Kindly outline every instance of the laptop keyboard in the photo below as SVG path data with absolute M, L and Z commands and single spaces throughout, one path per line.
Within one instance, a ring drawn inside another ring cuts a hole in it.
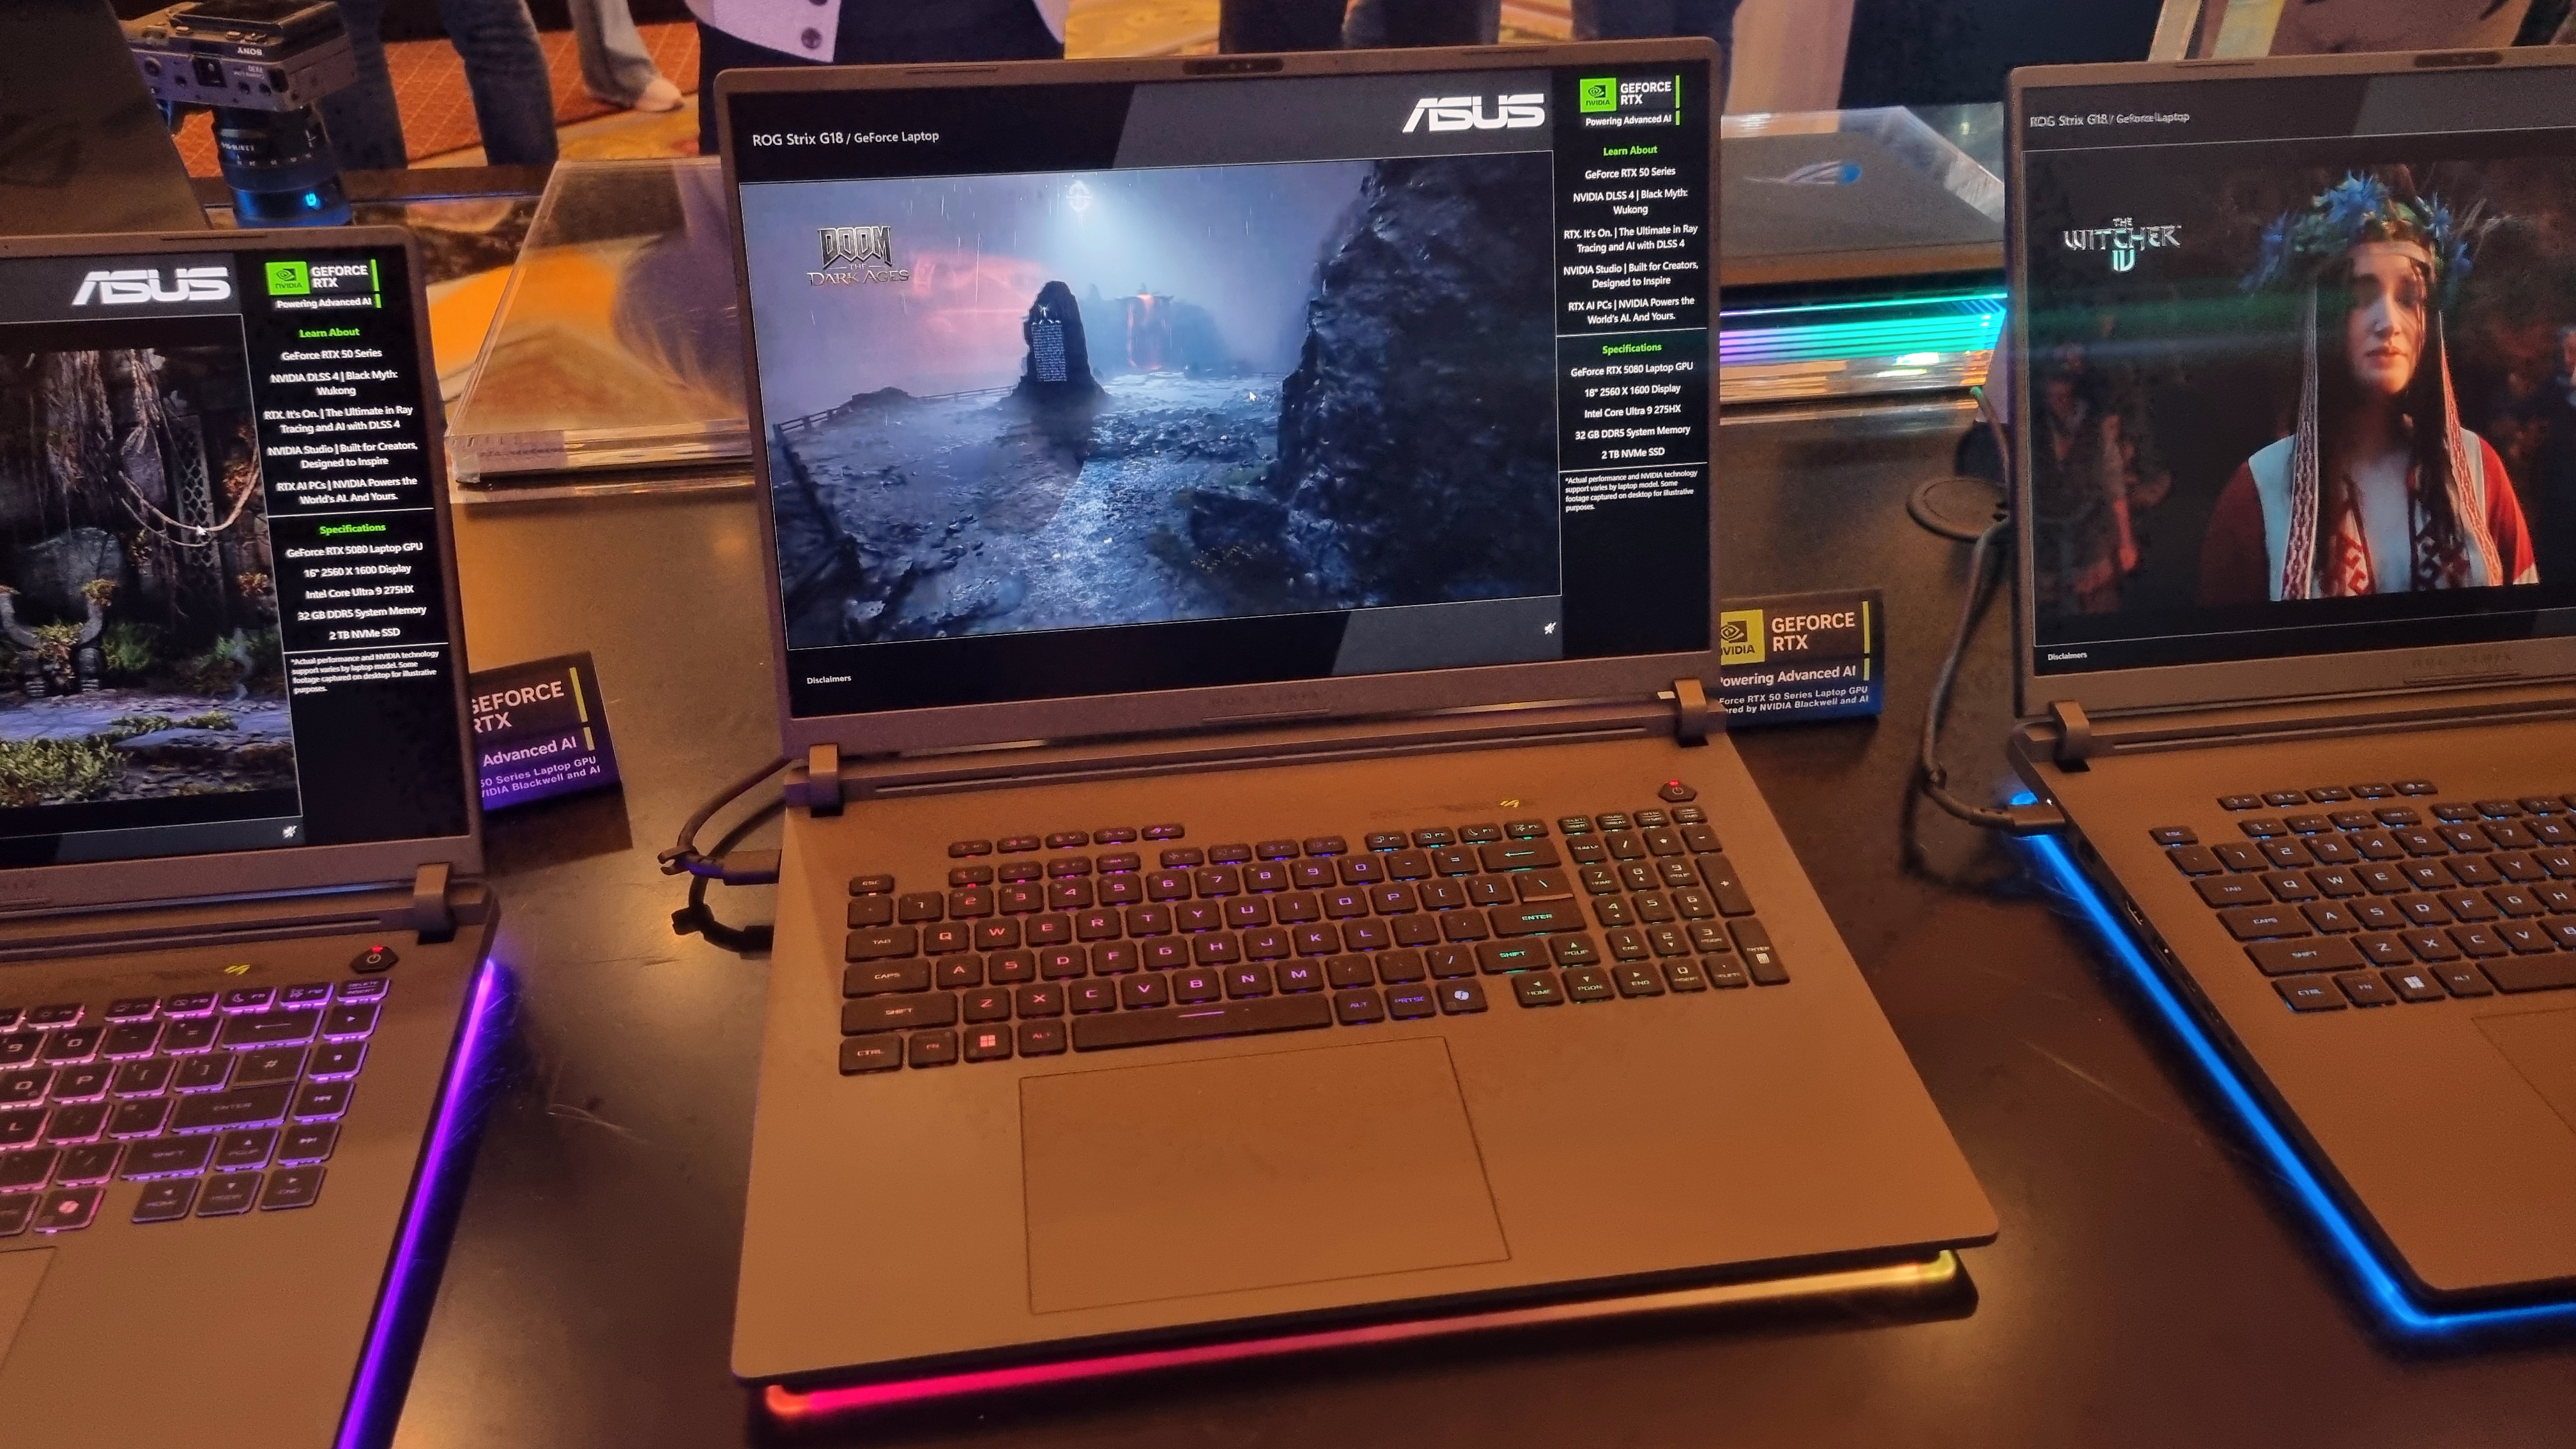
M 2242 838 L 2203 844 L 2189 827 L 2162 827 L 2151 833 L 2292 1010 L 2318 1012 L 2576 988 L 2576 794 L 2426 803 L 2439 789 L 2421 780 L 2220 797 Z
M 845 1075 L 1243 1035 L 1480 1014 L 1498 999 L 1534 1010 L 1785 984 L 1789 975 L 1702 809 L 1682 803 L 1667 808 L 1375 834 L 1274 839 L 1199 848 L 1179 824 L 954 841 L 944 890 L 907 890 L 890 874 L 851 880 L 839 1067 Z M 1690 799 L 1689 787 L 1674 783 L 1665 798 Z
M 109 1184 L 120 1179 L 144 1184 L 132 1222 L 151 1223 L 307 1207 L 315 1202 L 389 985 L 382 977 L 329 983 L 0 1008 L 0 1237 L 81 1230 L 96 1220 Z

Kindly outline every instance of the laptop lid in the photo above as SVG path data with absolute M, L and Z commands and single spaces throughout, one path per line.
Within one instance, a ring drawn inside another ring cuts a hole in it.
M 2025 69 L 2010 82 L 2010 252 L 2017 466 L 2019 699 L 2024 715 L 2070 699 L 2094 714 L 2576 676 L 2576 51 L 2531 50 Z
M 0 231 L 18 235 L 205 229 L 205 217 L 163 115 L 154 101 L 109 0 L 12 0 L 0 9 Z
M 423 863 L 479 870 L 478 810 L 463 701 L 462 642 L 418 257 L 402 229 L 346 229 L 0 240 L 0 615 L 0 912 L 408 881 Z
M 1715 670 L 1712 507 L 1715 49 L 1703 40 L 1576 47 L 727 73 L 716 95 L 736 222 L 785 735 L 792 749 L 828 741 L 854 753 L 1629 695 Z

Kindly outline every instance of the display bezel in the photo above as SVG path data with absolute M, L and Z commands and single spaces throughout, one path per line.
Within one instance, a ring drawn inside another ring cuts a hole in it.
M 2402 695 L 2472 685 L 2576 679 L 2576 635 L 2278 656 L 2245 660 L 2045 674 L 2036 670 L 2035 539 L 2027 528 L 2016 528 L 2014 564 L 2015 663 L 2018 712 L 2029 719 L 2064 701 L 2101 716 L 2297 699 Z M 2023 68 L 2011 74 L 2006 96 L 2008 209 L 2006 259 L 2011 304 L 2005 330 L 2010 359 L 2003 369 L 2015 404 L 2032 397 L 2028 307 L 2025 158 L 2026 98 L 2033 91 L 2352 75 L 2460 74 L 2463 81 L 2501 69 L 2576 69 L 2576 46 L 2519 50 L 2312 56 Z M 2034 517 L 2028 492 L 2033 472 L 2029 428 L 2014 426 L 2011 438 L 2014 518 Z
M 466 830 L 460 835 L 22 867 L 0 870 L 0 917 L 93 906 L 159 904 L 408 883 L 422 865 L 445 864 L 460 875 L 482 871 L 481 807 L 474 770 L 462 769 Z M 443 449 L 433 442 L 444 434 L 419 248 L 408 229 L 364 227 L 0 238 L 0 266 L 24 258 L 97 255 L 118 256 L 370 248 L 403 252 L 414 331 L 419 403 L 430 440 L 423 463 L 433 502 L 436 534 L 442 553 L 441 582 L 455 664 L 452 681 L 459 761 L 470 762 L 473 749 L 466 700 L 466 651 Z
M 1686 677 L 1714 681 L 1718 668 L 1717 391 L 1714 367 L 1709 370 L 1708 646 L 1697 651 L 1458 668 L 798 717 L 791 707 L 768 447 L 752 448 L 775 688 L 784 745 L 792 754 L 823 743 L 861 754 L 1193 729 L 1328 721 L 1550 701 L 1639 697 Z M 1250 80 L 1699 62 L 1714 67 L 1722 52 L 1704 37 L 1581 45 L 1245 56 L 731 71 L 718 77 L 715 98 L 727 196 L 738 195 L 732 99 L 741 95 L 1101 83 L 1239 83 Z M 747 366 L 758 367 L 739 207 L 732 208 L 732 244 Z M 1709 212 L 1704 276 L 1717 276 L 1718 148 L 1711 144 L 1705 183 Z M 758 387 L 747 389 L 753 439 L 768 434 Z

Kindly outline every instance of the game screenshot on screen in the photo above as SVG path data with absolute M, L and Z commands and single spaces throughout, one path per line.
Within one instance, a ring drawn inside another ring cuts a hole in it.
M 450 653 L 412 331 L 399 254 L 201 252 L 159 257 L 33 257 L 0 262 L 0 478 L 0 865 L 370 841 L 462 831 Z
M 2029 161 L 2033 605 L 2039 673 L 2567 633 L 2576 593 L 2576 238 L 2576 155 L 2495 155 L 2473 141 L 2354 139 L 2279 144 L 2258 165 L 2241 146 L 2181 145 L 2034 153 Z
M 1332 633 L 1273 677 L 1639 653 L 1706 647 L 1707 143 L 1681 123 L 1698 79 L 1538 72 L 1406 76 L 969 92 L 986 104 L 889 125 L 873 132 L 754 129 L 736 148 L 788 648 L 801 651 L 1297 617 Z M 867 96 L 829 99 L 843 127 Z M 1289 113 L 1316 119 L 1294 134 L 1273 123 Z M 1128 684 L 1241 682 L 1240 675 Z
M 1470 509 L 1544 523 L 1554 508 L 1555 425 L 1547 153 L 857 183 L 763 210 L 757 227 L 808 244 L 840 215 L 884 216 L 877 225 L 835 229 L 845 258 L 816 274 L 855 279 L 817 292 L 831 323 L 764 348 L 763 375 L 783 454 L 782 553 L 798 596 L 788 635 L 795 646 L 1009 629 L 1042 629 L 1556 593 L 1554 529 L 1465 527 Z M 857 540 L 886 593 L 812 586 L 835 556 L 835 523 Z M 1413 233 L 1446 216 L 1480 220 L 1474 250 Z M 1372 477 L 1409 478 L 1407 508 L 1362 496 Z M 865 283 L 869 268 L 910 273 L 893 287 Z M 873 344 L 843 357 L 842 328 Z

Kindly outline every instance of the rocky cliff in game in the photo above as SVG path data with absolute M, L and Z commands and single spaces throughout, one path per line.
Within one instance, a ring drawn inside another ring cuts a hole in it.
M 1256 491 L 1202 494 L 1191 501 L 1191 540 L 1206 552 L 1257 557 L 1284 552 L 1319 597 L 1368 605 L 1546 591 L 1555 581 L 1554 369 L 1548 242 L 1544 228 L 1530 225 L 1525 156 L 1381 161 L 1341 239 L 1320 265 L 1299 365 L 1281 384 L 1276 462 Z
M 978 390 L 879 386 L 818 414 L 772 420 L 774 497 L 789 639 L 797 647 L 1542 595 L 1557 589 L 1553 306 L 1546 155 L 1513 154 L 1324 164 L 1299 191 L 1267 168 L 1215 168 L 1161 178 L 1164 196 L 1192 202 L 1137 218 L 1158 245 L 1239 261 L 1255 254 L 1246 240 L 1296 227 L 1317 249 L 1271 250 L 1269 285 L 1184 296 L 1146 285 L 1112 296 L 1083 267 L 1125 266 L 1127 252 L 1093 243 L 1022 261 L 1026 306 L 996 305 L 986 282 L 923 291 L 919 372 L 955 379 L 954 355 L 992 355 L 1006 326 L 1015 367 Z M 961 204 L 1019 180 L 956 181 Z M 907 376 L 872 353 L 877 375 Z

